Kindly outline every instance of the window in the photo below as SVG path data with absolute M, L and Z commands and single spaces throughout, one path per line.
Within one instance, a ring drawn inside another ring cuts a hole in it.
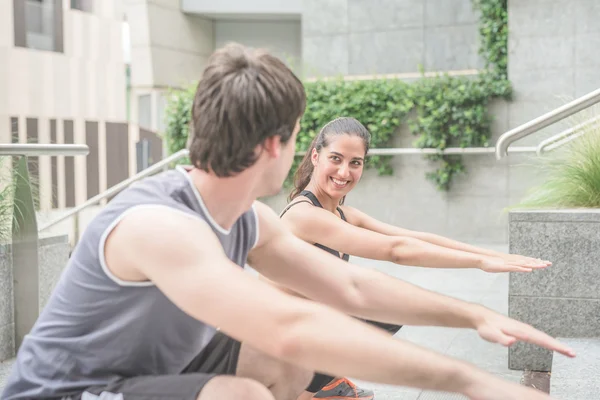
M 71 0 L 71 9 L 74 9 L 90 13 L 93 13 L 93 0 Z
M 145 129 L 152 130 L 152 119 L 153 115 L 152 110 L 152 99 L 150 94 L 138 95 L 138 122 L 139 126 Z
M 40 50 L 62 52 L 63 50 L 63 29 L 62 0 L 13 0 L 14 18 L 14 26 L 15 46 Z

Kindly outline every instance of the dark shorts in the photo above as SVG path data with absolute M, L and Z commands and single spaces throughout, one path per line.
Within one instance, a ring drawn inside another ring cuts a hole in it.
M 141 376 L 121 379 L 105 386 L 88 388 L 85 392 L 74 396 L 63 398 L 67 400 L 156 400 L 160 399 L 177 400 L 196 400 L 204 386 L 214 377 L 220 375 L 235 375 L 237 366 L 240 348 L 240 343 L 218 331 L 215 336 L 202 352 L 196 357 L 191 362 L 180 374 L 174 375 L 150 376 Z
M 315 373 L 311 382 L 305 390 L 311 393 L 317 393 L 324 387 L 332 381 L 335 377 L 319 373 Z M 393 335 L 397 333 L 401 329 L 402 325 L 397 325 L 379 322 L 375 321 L 365 320 L 364 322 L 377 327 L 384 330 Z

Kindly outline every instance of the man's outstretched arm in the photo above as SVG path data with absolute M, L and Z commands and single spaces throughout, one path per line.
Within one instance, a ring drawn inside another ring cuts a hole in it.
M 270 355 L 310 370 L 315 370 L 334 375 L 351 376 L 375 382 L 465 394 L 472 399 L 501 400 L 514 399 L 545 400 L 550 398 L 542 393 L 491 376 L 466 363 L 449 358 L 411 344 L 394 339 L 379 330 L 324 305 L 289 295 L 246 273 L 226 257 L 219 242 L 208 225 L 199 219 L 161 207 L 150 206 L 137 209 L 128 214 L 109 236 L 105 250 L 107 266 L 113 274 L 124 280 L 150 280 L 178 307 L 192 317 L 218 327 L 225 333 Z M 486 392 L 501 395 L 487 396 Z
M 285 229 L 275 214 L 265 204 L 256 203 L 256 209 L 259 214 L 261 241 L 251 254 L 250 263 L 256 270 L 267 278 L 311 299 L 331 305 L 349 314 L 378 321 L 401 324 L 455 327 L 476 329 L 484 339 L 508 346 L 519 340 L 526 341 L 572 357 L 572 351 L 553 338 L 527 325 L 503 316 L 484 307 L 432 292 L 372 270 L 352 265 L 297 238 Z

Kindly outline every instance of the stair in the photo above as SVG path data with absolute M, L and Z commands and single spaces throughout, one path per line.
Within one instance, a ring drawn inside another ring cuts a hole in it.
M 550 382 L 550 395 L 554 398 L 558 400 L 566 399 L 571 400 L 587 400 L 598 399 L 600 395 L 600 378 L 598 372 L 600 369 L 600 339 L 596 338 L 584 339 L 558 339 L 562 342 L 570 346 L 575 350 L 577 357 L 572 359 L 559 355 L 555 353 L 553 357 L 552 370 L 552 374 Z

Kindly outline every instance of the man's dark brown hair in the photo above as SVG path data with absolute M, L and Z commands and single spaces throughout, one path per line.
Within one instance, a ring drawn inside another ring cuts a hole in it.
M 217 176 L 225 177 L 234 175 L 253 165 L 257 158 L 256 147 L 272 136 L 280 136 L 283 143 L 287 143 L 293 132 L 296 122 L 304 112 L 306 104 L 306 96 L 302 83 L 282 61 L 263 50 L 252 50 L 241 45 L 232 43 L 214 52 L 209 59 L 195 95 L 192 112 L 192 126 L 189 145 L 190 158 L 193 165 L 203 170 L 214 172 Z

